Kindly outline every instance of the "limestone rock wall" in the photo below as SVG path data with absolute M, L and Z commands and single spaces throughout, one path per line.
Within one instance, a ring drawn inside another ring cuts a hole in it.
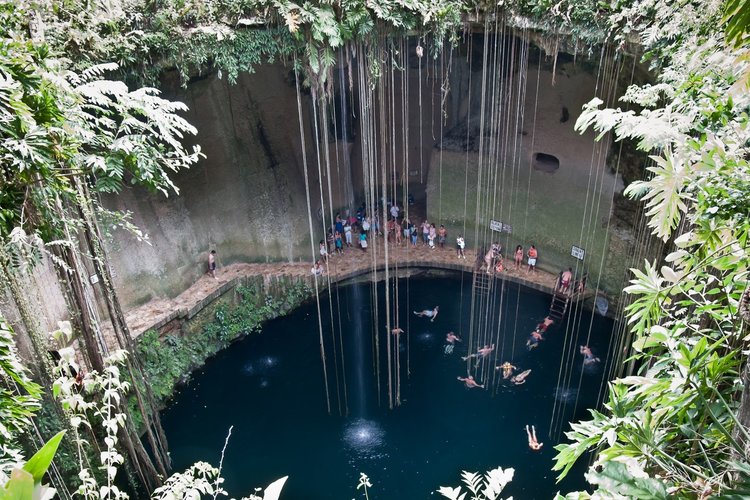
M 622 192 L 622 182 L 607 163 L 610 138 L 596 144 L 592 133 L 580 134 L 573 129 L 583 105 L 595 96 L 603 97 L 603 85 L 597 81 L 597 67 L 589 61 L 574 61 L 561 54 L 553 75 L 552 58 L 530 56 L 527 70 L 516 69 L 485 83 L 487 96 L 482 109 L 482 70 L 472 70 L 471 101 L 468 92 L 451 94 L 451 100 L 458 101 L 461 114 L 454 129 L 447 132 L 440 152 L 432 155 L 427 188 L 428 219 L 433 223 L 447 225 L 452 246 L 457 233 L 464 233 L 470 247 L 487 247 L 492 240 L 501 242 L 510 261 L 516 245 L 521 244 L 526 251 L 531 243 L 539 250 L 539 266 L 554 273 L 570 266 L 580 275 L 588 271 L 590 282 L 617 294 L 627 266 L 628 244 L 618 235 L 608 231 L 613 195 Z M 468 64 L 458 61 L 451 84 L 467 88 Z M 559 160 L 559 168 L 549 171 L 533 159 L 538 152 L 550 155 Z M 500 221 L 512 227 L 512 234 L 490 231 L 490 220 Z M 586 251 L 583 263 L 570 255 L 573 244 Z M 484 129 L 479 130 L 483 108 L 485 119 Z M 494 120 L 497 135 L 489 134 Z M 493 83 L 496 87 L 494 99 L 490 97 Z
M 255 73 L 242 75 L 235 86 L 213 76 L 190 84 L 184 89 L 171 79 L 164 82 L 164 97 L 185 102 L 191 110 L 185 116 L 199 131 L 195 139 L 207 157 L 192 169 L 174 175 L 173 180 L 180 190 L 179 195 L 168 197 L 131 187 L 105 201 L 110 207 L 130 210 L 135 224 L 149 235 L 149 245 L 121 231 L 110 244 L 113 269 L 116 275 L 116 285 L 125 304 L 132 305 L 144 302 L 154 297 L 174 297 L 206 270 L 207 251 L 217 249 L 219 265 L 236 262 L 310 259 L 309 225 L 295 85 L 289 71 L 281 65 L 263 65 Z M 318 171 L 312 131 L 312 107 L 309 95 L 302 95 L 302 104 L 307 133 L 306 137 L 314 232 L 316 238 L 323 236 Z M 341 190 L 332 190 L 334 204 L 340 204 Z M 323 186 L 328 183 L 323 169 Z
M 309 212 L 293 73 L 282 64 L 266 64 L 231 85 L 213 75 L 190 83 L 185 89 L 167 77 L 163 86 L 165 97 L 182 101 L 191 108 L 185 117 L 199 130 L 196 139 L 207 156 L 196 167 L 173 176 L 180 195 L 167 197 L 132 187 L 104 201 L 112 208 L 131 210 L 133 222 L 150 236 L 148 245 L 119 230 L 109 243 L 117 289 L 127 309 L 156 297 L 174 297 L 206 271 L 206 252 L 215 247 L 219 263 L 311 260 L 317 253 L 317 243 L 324 235 L 324 218 L 362 203 L 365 173 L 373 165 L 363 165 L 357 86 L 349 91 L 351 134 L 315 132 L 311 95 L 301 95 L 308 171 L 310 208 Z M 406 79 L 396 78 L 389 100 L 409 106 L 403 114 L 396 109 L 392 123 L 378 125 L 378 135 L 386 141 L 375 148 L 382 162 L 373 168 L 388 168 L 388 198 L 404 199 L 407 188 L 417 201 L 408 214 L 418 224 L 426 213 L 430 221 L 448 225 L 452 242 L 458 232 L 464 232 L 471 247 L 496 238 L 486 230 L 490 218 L 513 224 L 513 235 L 502 235 L 504 246 L 534 242 L 540 249 L 540 262 L 553 268 L 576 263 L 569 256 L 572 243 L 586 248 L 589 271 L 607 254 L 605 269 L 620 277 L 626 263 L 612 261 L 609 241 L 603 228 L 609 219 L 612 193 L 622 189 L 606 164 L 607 147 L 595 149 L 591 134 L 580 136 L 572 128 L 583 104 L 596 94 L 596 64 L 561 55 L 556 70 L 556 85 L 552 85 L 551 63 L 545 59 L 539 72 L 537 52 L 531 55 L 523 92 L 507 102 L 518 102 L 504 130 L 502 155 L 495 149 L 492 166 L 479 165 L 479 137 L 483 37 L 476 35 L 465 45 L 437 60 L 415 57 L 416 39 L 404 44 L 409 54 Z M 551 174 L 532 169 L 532 155 L 538 151 L 556 156 L 561 167 Z M 517 65 L 496 70 L 497 84 L 518 77 Z M 336 70 L 336 93 L 348 86 L 348 68 Z M 613 255 L 628 253 L 625 243 Z M 308 212 L 313 226 L 311 242 Z M 565 107 L 568 119 L 560 121 Z M 408 95 L 401 91 L 405 81 Z

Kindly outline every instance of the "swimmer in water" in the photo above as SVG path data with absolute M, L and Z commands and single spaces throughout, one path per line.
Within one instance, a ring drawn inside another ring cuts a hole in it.
M 438 314 L 439 310 L 439 306 L 435 306 L 433 310 L 431 310 L 413 311 L 413 313 L 419 317 L 427 317 L 431 318 L 430 322 L 433 322 Z
M 512 377 L 510 381 L 515 385 L 521 385 L 525 383 L 526 379 L 531 372 L 533 370 L 529 369 L 528 369 Z
M 541 332 L 545 332 L 549 326 L 551 326 L 554 322 L 554 320 L 548 316 L 542 322 L 537 325 L 536 330 Z
M 399 329 L 398 327 L 391 330 L 391 334 L 395 335 L 393 336 L 399 336 L 397 335 L 401 334 L 405 332 L 400 328 Z
M 526 343 L 527 351 L 532 349 L 538 347 L 540 341 L 545 340 L 542 334 L 539 330 L 535 330 L 535 331 L 531 333 Z
M 474 376 L 468 375 L 467 377 L 463 378 L 459 376 L 457 380 L 464 382 L 465 386 L 468 388 L 484 388 L 484 384 L 478 384 L 473 377 Z
M 588 345 L 583 346 L 583 345 L 579 347 L 579 352 L 585 356 L 583 361 L 584 365 L 588 365 L 602 361 L 599 358 L 594 356 Z
M 477 353 L 461 358 L 465 361 L 471 358 L 486 358 L 494 349 L 496 345 L 492 344 L 490 345 L 486 345 L 478 350 Z
M 461 339 L 457 336 L 452 331 L 447 333 L 446 338 L 446 342 L 450 344 L 454 344 L 456 341 L 461 342 Z
M 528 440 L 528 445 L 530 449 L 534 451 L 538 451 L 542 448 L 543 444 L 538 442 L 535 431 L 535 427 L 532 425 L 530 431 L 528 425 L 526 425 L 526 429 Z
M 509 362 L 508 363 L 507 361 L 500 365 L 495 367 L 495 370 L 499 370 L 502 369 L 503 371 L 503 379 L 509 379 L 513 375 L 513 371 L 517 369 L 517 367 L 516 367 Z

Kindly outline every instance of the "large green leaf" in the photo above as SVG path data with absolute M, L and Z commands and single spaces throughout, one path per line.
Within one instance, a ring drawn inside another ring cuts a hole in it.
M 667 489 L 663 483 L 655 479 L 648 477 L 644 478 L 640 477 L 634 477 L 628 470 L 624 464 L 617 462 L 608 462 L 600 472 L 593 471 L 588 473 L 586 476 L 589 482 L 597 485 L 603 490 L 612 495 L 621 495 L 627 498 L 636 498 L 640 500 L 659 500 L 668 498 Z
M 42 479 L 53 459 L 60 443 L 66 431 L 61 431 L 50 439 L 40 450 L 35 453 L 23 467 L 24 470 L 32 475 L 35 484 L 40 483 Z
M 0 500 L 30 500 L 33 498 L 34 484 L 33 476 L 29 473 L 20 469 L 14 469 L 9 480 L 4 489 L 0 490 Z

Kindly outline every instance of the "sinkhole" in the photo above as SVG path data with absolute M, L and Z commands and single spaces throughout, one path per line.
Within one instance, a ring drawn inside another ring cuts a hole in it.
M 526 338 L 549 312 L 550 296 L 510 282 L 495 287 L 481 307 L 472 302 L 471 275 L 458 273 L 443 277 L 410 277 L 390 283 L 391 310 L 399 313 L 399 326 L 406 332 L 390 339 L 391 394 L 395 393 L 398 376 L 401 405 L 389 410 L 388 349 L 384 284 L 357 283 L 338 285 L 331 303 L 328 294 L 320 294 L 322 330 L 327 362 L 329 415 L 319 343 L 318 314 L 314 300 L 263 326 L 261 333 L 245 337 L 209 360 L 175 396 L 162 416 L 177 471 L 201 459 L 217 464 L 229 426 L 234 426 L 223 464 L 224 487 L 236 498 L 289 474 L 282 499 L 361 498 L 356 488 L 361 471 L 368 475 L 373 485 L 368 492 L 371 499 L 426 499 L 442 485 L 459 486 L 461 470 L 485 472 L 498 466 L 515 468 L 515 477 L 503 492 L 503 497 L 552 498 L 556 492 L 585 489 L 585 457 L 559 485 L 551 471 L 555 449 L 571 421 L 585 418 L 604 382 L 601 367 L 584 367 L 577 346 L 586 342 L 603 360 L 608 352 L 612 321 L 582 309 L 571 324 L 584 326 L 566 329 L 567 320 L 551 326 L 537 348 L 527 351 Z M 497 344 L 486 359 L 469 358 L 475 378 L 488 389 L 469 389 L 455 378 L 466 375 L 473 308 L 475 339 Z M 522 386 L 511 385 L 494 367 L 506 361 L 531 373 Z M 528 449 L 524 425 L 534 425 L 544 446 L 539 453 Z M 434 323 L 412 313 L 441 306 Z M 445 340 L 450 330 L 463 339 L 448 351 Z M 374 291 L 379 303 L 377 309 L 371 302 Z M 379 333 L 377 349 L 373 333 Z

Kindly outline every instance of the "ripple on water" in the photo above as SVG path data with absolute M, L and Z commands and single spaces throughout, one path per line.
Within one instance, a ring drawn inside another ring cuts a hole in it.
M 429 332 L 424 332 L 417 335 L 417 342 L 426 346 L 430 346 L 434 344 L 435 340 L 435 336 L 433 333 Z
M 385 433 L 376 422 L 360 418 L 347 423 L 344 429 L 343 436 L 343 440 L 347 447 L 354 452 L 356 458 L 360 459 L 365 458 L 379 458 L 383 457 L 382 448 L 385 443 Z
M 273 371 L 280 363 L 279 358 L 270 355 L 266 355 L 250 361 L 246 362 L 242 368 L 242 372 L 247 376 L 262 375 L 267 375 Z
M 279 358 L 270 355 L 266 355 L 246 362 L 242 368 L 242 373 L 248 377 L 255 378 L 259 387 L 264 389 L 270 386 L 270 382 L 269 378 L 273 378 L 273 377 L 280 362 Z
M 567 387 L 561 386 L 557 386 L 554 391 L 554 396 L 556 400 L 560 402 L 565 404 L 569 404 L 574 402 L 577 396 L 578 391 L 574 388 Z

